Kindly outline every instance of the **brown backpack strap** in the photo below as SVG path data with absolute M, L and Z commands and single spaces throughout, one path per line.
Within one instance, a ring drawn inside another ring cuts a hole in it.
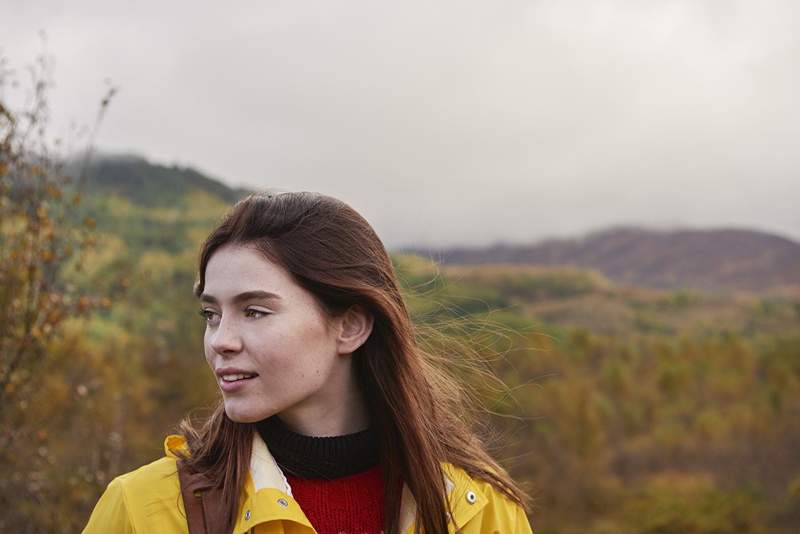
M 189 534 L 228 534 L 225 524 L 224 515 L 222 508 L 221 491 L 216 487 L 201 473 L 191 473 L 183 461 L 178 461 L 178 470 L 181 492 L 186 512 Z

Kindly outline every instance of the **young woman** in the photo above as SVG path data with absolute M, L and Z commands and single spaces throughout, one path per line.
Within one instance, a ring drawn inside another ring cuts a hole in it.
M 134 532 L 138 533 L 235 532 L 302 534 L 425 533 L 527 533 L 531 531 L 524 509 L 526 496 L 488 453 L 464 421 L 457 386 L 435 369 L 419 346 L 387 252 L 368 222 L 345 203 L 324 195 L 308 193 L 255 194 L 238 203 L 202 246 L 196 292 L 206 324 L 204 339 L 205 356 L 221 390 L 222 401 L 213 415 L 199 427 L 184 420 L 180 434 L 166 438 L 164 458 L 114 479 L 97 504 L 86 528 L 87 533 Z

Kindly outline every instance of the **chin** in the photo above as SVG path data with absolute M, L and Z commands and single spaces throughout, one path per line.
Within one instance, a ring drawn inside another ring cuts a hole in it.
M 239 423 L 254 423 L 267 418 L 275 414 L 275 411 L 267 409 L 268 410 L 261 409 L 261 410 L 240 406 L 236 406 L 235 403 L 231 403 L 225 402 L 225 412 L 228 418 L 234 422 Z

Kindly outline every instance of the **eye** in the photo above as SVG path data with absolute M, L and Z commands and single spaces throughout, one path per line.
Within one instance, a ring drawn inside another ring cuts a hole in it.
M 272 313 L 261 310 L 253 308 L 247 308 L 245 311 L 245 316 L 249 318 L 259 319 Z
M 214 311 L 210 309 L 199 309 L 199 314 L 205 319 L 208 324 L 213 324 L 219 321 L 217 318 L 218 314 Z

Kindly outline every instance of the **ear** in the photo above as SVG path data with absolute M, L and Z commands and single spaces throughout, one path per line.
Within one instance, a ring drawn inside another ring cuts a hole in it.
M 372 331 L 373 323 L 373 316 L 369 313 L 360 305 L 353 305 L 338 318 L 338 337 L 337 335 L 338 349 L 340 354 L 350 354 L 360 347 L 367 339 Z

